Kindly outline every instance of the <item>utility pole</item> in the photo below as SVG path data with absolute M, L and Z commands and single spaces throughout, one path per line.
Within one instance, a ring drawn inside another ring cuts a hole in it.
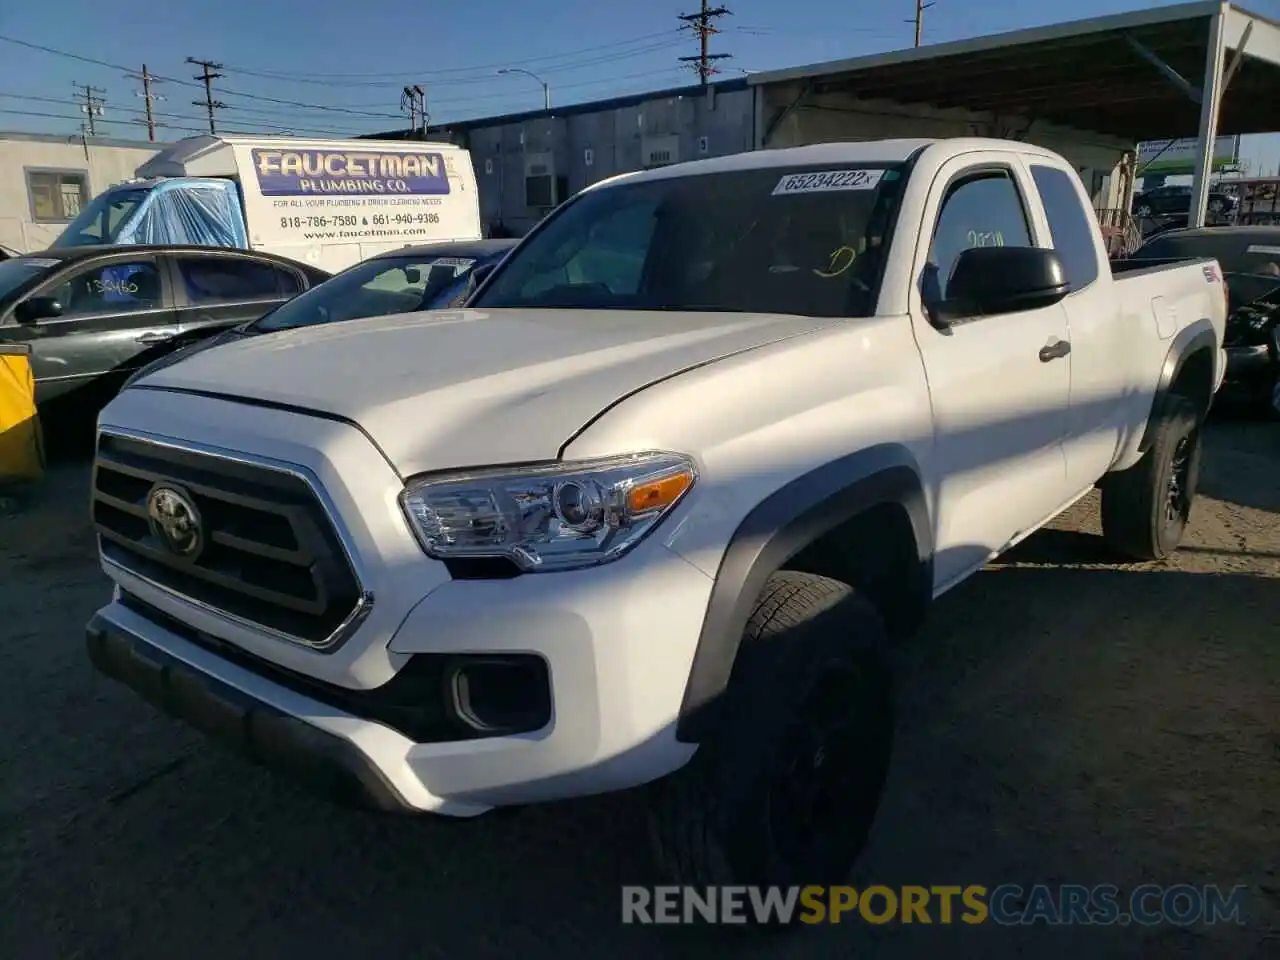
M 221 73 L 213 72 L 222 68 L 222 64 L 188 57 L 186 62 L 202 68 L 202 74 L 193 78 L 204 82 L 206 93 L 205 101 L 192 101 L 193 106 L 206 106 L 208 117 L 210 134 L 216 134 L 215 115 L 215 110 L 228 107 L 225 103 L 215 100 L 212 93 L 212 80 L 223 77 Z
M 904 22 L 914 23 L 914 47 L 919 48 L 922 43 L 923 14 L 925 10 L 935 5 L 936 0 L 929 0 L 929 2 L 924 2 L 924 0 L 916 0 L 915 7 L 915 15 L 913 19 L 909 19 Z
M 152 93 L 152 85 L 158 82 L 149 72 L 147 65 L 143 64 L 140 74 L 129 73 L 125 75 L 128 79 L 141 80 L 143 90 L 134 92 L 136 96 L 143 98 L 145 102 L 145 122 L 148 129 L 148 138 L 151 143 L 155 141 L 155 131 L 157 126 L 164 126 L 155 122 L 153 111 L 153 101 L 164 101 L 166 97 Z
M 403 87 L 400 108 L 409 112 L 411 137 L 425 139 L 425 129 L 427 122 L 426 97 L 424 88 L 420 85 L 413 85 Z
M 700 53 L 696 56 L 679 57 L 680 62 L 695 63 L 695 68 L 703 85 L 707 84 L 711 76 L 719 72 L 712 61 L 730 58 L 733 55 L 724 53 L 714 54 L 709 53 L 709 41 L 711 36 L 720 32 L 713 24 L 716 19 L 726 15 L 731 15 L 731 11 L 723 6 L 709 8 L 708 0 L 701 0 L 700 12 L 693 14 L 685 14 L 678 17 L 700 40 Z
M 72 83 L 77 89 L 77 95 L 83 95 L 84 103 L 80 105 L 80 111 L 87 115 L 88 136 L 96 136 L 95 118 L 102 115 L 105 98 L 97 95 L 106 93 L 104 89 L 86 85 Z

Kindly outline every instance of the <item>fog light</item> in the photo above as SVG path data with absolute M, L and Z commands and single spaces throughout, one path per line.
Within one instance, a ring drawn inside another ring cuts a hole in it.
M 540 657 L 525 654 L 506 657 L 468 657 L 454 667 L 450 680 L 454 711 L 461 720 L 476 730 L 491 735 L 510 734 L 535 731 L 547 725 L 551 718 L 550 682 L 545 662 Z

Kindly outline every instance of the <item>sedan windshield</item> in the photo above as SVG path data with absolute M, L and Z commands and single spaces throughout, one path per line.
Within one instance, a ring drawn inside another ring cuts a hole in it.
M 420 254 L 400 257 L 385 257 L 364 261 L 335 276 L 262 317 L 247 329 L 254 333 L 264 333 L 355 319 L 428 309 L 438 293 L 471 269 L 475 259 Z
M 785 313 L 829 317 L 869 315 L 875 308 L 883 244 L 896 213 L 902 171 L 895 165 L 792 169 L 769 168 L 661 178 L 591 190 L 571 202 L 512 252 L 471 305 L 482 309 L 509 308 L 672 310 Z
M 60 248 L 113 243 L 133 213 L 150 192 L 146 189 L 126 189 L 105 192 L 93 200 L 67 227 L 52 246 Z

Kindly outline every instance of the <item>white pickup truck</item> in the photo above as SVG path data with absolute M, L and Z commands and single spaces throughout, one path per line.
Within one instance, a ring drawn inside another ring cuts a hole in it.
M 364 320 L 252 338 L 160 370 L 126 389 L 101 413 L 91 508 L 113 596 L 86 628 L 96 667 L 203 730 L 237 743 L 256 759 L 382 809 L 467 817 L 500 807 L 648 785 L 659 860 L 679 883 L 831 883 L 845 877 L 871 826 L 890 759 L 894 707 L 884 648 L 915 628 L 929 603 L 1099 485 L 1105 536 L 1122 554 L 1149 561 L 1176 549 L 1195 496 L 1201 424 L 1223 376 L 1224 284 L 1214 260 L 1113 272 L 1079 178 L 1059 155 L 1023 143 L 963 139 L 830 144 L 700 161 L 617 177 L 589 188 L 555 212 L 483 281 L 469 309 Z

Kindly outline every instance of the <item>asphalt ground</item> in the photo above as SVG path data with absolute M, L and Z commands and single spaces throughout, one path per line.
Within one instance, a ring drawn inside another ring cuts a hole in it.
M 1110 561 L 1098 542 L 1097 500 L 1090 498 L 937 603 L 922 634 L 899 651 L 903 703 L 892 771 L 870 845 L 850 881 L 854 884 L 1113 884 L 1127 891 L 1142 883 L 1247 886 L 1243 925 L 1048 927 L 868 924 L 855 918 L 777 938 L 744 931 L 622 926 L 620 885 L 652 882 L 639 794 L 614 795 L 462 821 L 388 819 L 334 808 L 219 749 L 93 671 L 84 654 L 83 625 L 109 593 L 86 516 L 88 470 L 82 463 L 57 466 L 34 498 L 0 504 L 0 824 L 0 958 L 171 958 L 524 957 L 852 957 L 1219 957 L 1239 960 L 1280 954 L 1280 425 L 1219 422 L 1208 431 L 1202 490 L 1185 547 L 1168 563 L 1125 567 Z

